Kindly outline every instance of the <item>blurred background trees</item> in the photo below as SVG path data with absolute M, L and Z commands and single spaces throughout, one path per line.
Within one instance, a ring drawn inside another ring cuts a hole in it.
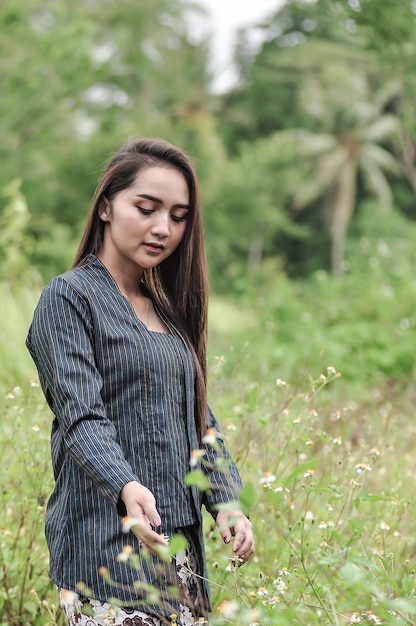
M 405 0 L 398 11 L 390 2 L 347 0 L 342 1 L 322 0 L 311 2 L 294 0 L 286 2 L 266 23 L 255 26 L 262 33 L 263 43 L 259 49 L 249 52 L 250 28 L 242 32 L 236 50 L 237 65 L 240 69 L 240 85 L 223 96 L 219 117 L 219 124 L 230 154 L 239 154 L 243 142 L 253 143 L 274 133 L 292 134 L 297 158 L 279 170 L 278 176 L 292 182 L 278 204 L 293 223 L 303 227 L 303 237 L 276 231 L 274 253 L 284 257 L 287 270 L 293 275 L 307 275 L 315 269 L 332 267 L 335 274 L 341 275 L 345 269 L 344 247 L 351 217 L 371 195 L 376 195 L 380 209 L 394 205 L 395 209 L 404 212 L 410 220 L 415 220 L 415 82 L 414 77 L 415 45 L 412 33 L 416 18 L 414 4 Z M 381 219 L 374 206 L 376 219 Z
M 205 41 L 192 41 L 189 35 L 185 8 L 179 0 L 157 0 L 147 3 L 133 1 L 81 0 L 5 0 L 0 7 L 0 120 L 0 155 L 2 166 L 0 173 L 0 189 L 19 176 L 31 213 L 30 229 L 35 241 L 32 260 L 47 275 L 68 266 L 73 255 L 74 239 L 78 236 L 99 172 L 110 153 L 130 136 L 140 134 L 175 134 L 173 128 L 205 103 L 207 92 L 207 47 Z M 178 131 L 178 140 L 185 133 Z
M 402 0 L 397 6 L 387 0 L 289 0 L 265 21 L 240 32 L 234 53 L 240 82 L 223 95 L 210 92 L 209 39 L 192 26 L 204 13 L 197 3 L 184 0 L 155 0 L 151 3 L 123 0 L 3 0 L 0 6 L 0 191 L 0 218 L 8 233 L 0 238 L 0 258 L 5 269 L 10 261 L 10 236 L 22 257 L 8 277 L 35 267 L 45 280 L 70 265 L 98 175 L 107 157 L 129 137 L 144 134 L 161 135 L 183 146 L 193 156 L 201 181 L 211 278 L 216 291 L 240 292 L 276 267 L 293 277 L 306 276 L 321 268 L 341 276 L 359 250 L 360 238 L 370 235 L 371 221 L 359 217 L 370 205 L 374 222 L 383 219 L 383 209 L 403 214 L 411 232 L 415 218 L 416 168 L 416 74 L 415 9 L 412 0 Z M 24 201 L 28 207 L 26 217 L 10 217 L 10 211 L 20 210 Z
M 414 600 L 412 503 L 414 468 L 412 444 L 415 397 L 416 267 L 416 9 L 414 0 L 280 0 L 268 18 L 241 31 L 234 50 L 239 83 L 220 95 L 212 90 L 209 38 L 197 0 L 0 0 L 0 359 L 1 363 L 3 488 L 0 503 L 0 624 L 43 626 L 55 621 L 56 593 L 47 578 L 47 556 L 42 528 L 43 508 L 49 489 L 49 413 L 38 400 L 36 371 L 24 339 L 44 282 L 71 265 L 96 183 L 105 161 L 129 136 L 160 135 L 182 146 L 191 154 L 200 178 L 212 292 L 208 352 L 210 395 L 215 413 L 224 418 L 225 437 L 234 437 L 249 480 L 256 481 L 269 469 L 289 491 L 266 490 L 259 529 L 262 578 L 257 563 L 239 587 L 227 585 L 216 594 L 214 607 L 230 597 L 244 605 L 246 597 L 270 605 L 257 586 L 274 578 L 287 551 L 288 565 L 296 572 L 293 544 L 268 531 L 287 522 L 306 540 L 299 568 L 307 577 L 292 577 L 286 601 L 265 610 L 291 624 L 314 621 L 347 619 L 381 608 L 384 623 L 415 619 Z M 356 483 L 350 476 L 366 460 L 375 468 L 362 487 L 377 479 L 383 510 L 365 490 L 354 525 L 344 503 L 358 503 Z M 361 565 L 355 592 L 335 560 L 338 616 L 333 611 L 333 573 L 318 562 L 335 548 L 343 563 Z M 330 520 L 327 495 L 339 504 L 337 520 L 346 519 L 350 534 L 292 521 L 312 510 L 315 519 Z M 304 596 L 304 581 L 319 570 L 328 572 L 317 582 L 319 611 Z M 305 486 L 304 469 L 316 467 L 318 501 Z M 237 623 L 252 623 L 258 615 L 242 612 Z M 360 528 L 374 541 L 373 562 Z M 333 476 L 328 470 L 334 448 L 339 450 Z M 330 372 L 336 370 L 343 378 L 327 387 Z M 382 516 L 392 526 L 389 534 L 379 522 Z M 209 550 L 215 548 L 209 527 Z

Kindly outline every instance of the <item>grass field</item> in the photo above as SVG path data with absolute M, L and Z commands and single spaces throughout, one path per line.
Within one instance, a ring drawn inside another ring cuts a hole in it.
M 206 542 L 214 609 L 211 625 L 277 625 L 416 624 L 415 495 L 416 478 L 415 431 L 415 373 L 414 364 L 416 292 L 412 269 L 388 275 L 375 267 L 365 275 L 351 275 L 341 284 L 321 274 L 302 286 L 277 275 L 273 293 L 259 293 L 237 303 L 217 298 L 212 302 L 209 352 L 210 374 L 210 403 L 220 421 L 224 435 L 246 483 L 245 498 L 253 503 L 251 516 L 256 532 L 256 555 L 246 567 L 234 569 L 210 520 L 206 519 Z M 0 333 L 1 372 L 0 377 L 0 452 L 2 475 L 0 506 L 0 626 L 42 626 L 60 624 L 55 594 L 47 578 L 47 553 L 43 536 L 44 509 L 52 482 L 49 458 L 50 416 L 37 383 L 33 367 L 22 343 L 38 293 L 36 289 L 17 292 L 3 286 L 0 299 L 3 324 Z

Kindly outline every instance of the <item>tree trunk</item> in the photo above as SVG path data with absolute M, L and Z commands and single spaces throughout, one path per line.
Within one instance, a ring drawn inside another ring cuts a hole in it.
M 345 247 L 348 225 L 355 208 L 356 188 L 356 177 L 357 161 L 350 158 L 342 169 L 336 181 L 335 186 L 332 204 L 330 207 L 330 225 L 331 247 L 331 265 L 334 276 L 340 277 L 344 274 L 345 251 Z
M 403 162 L 407 177 L 412 187 L 414 192 L 416 192 L 416 147 L 415 143 L 409 133 L 404 132 L 402 137 L 403 141 L 402 156 L 402 162 Z
M 263 254 L 263 236 L 259 233 L 255 234 L 251 241 L 248 253 L 248 273 L 252 276 L 256 274 L 260 268 L 261 263 Z

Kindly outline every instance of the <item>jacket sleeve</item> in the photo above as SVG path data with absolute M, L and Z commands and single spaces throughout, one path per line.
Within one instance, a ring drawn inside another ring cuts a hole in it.
M 103 380 L 95 364 L 94 349 L 94 336 L 89 307 L 83 298 L 66 280 L 57 277 L 46 287 L 37 306 L 27 340 L 27 346 L 36 364 L 42 388 L 49 405 L 58 423 L 64 448 L 71 458 L 95 484 L 101 493 L 117 507 L 120 513 L 124 514 L 124 507 L 119 499 L 120 492 L 126 483 L 137 479 L 125 458 L 117 440 L 116 428 L 106 415 L 101 393 Z
M 222 435 L 217 421 L 209 408 L 208 410 L 208 433 L 211 433 L 215 440 L 212 445 L 208 442 L 202 444 L 201 446 L 205 453 L 202 467 L 209 479 L 211 487 L 209 492 L 204 492 L 202 501 L 206 508 L 215 520 L 218 510 L 217 505 L 227 503 L 238 500 L 239 494 L 242 487 L 242 483 L 239 472 L 228 451 L 224 444 Z

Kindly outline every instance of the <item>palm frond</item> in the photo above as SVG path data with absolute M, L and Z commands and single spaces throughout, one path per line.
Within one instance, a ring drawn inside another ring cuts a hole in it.
M 335 149 L 337 145 L 337 141 L 336 137 L 330 134 L 314 134 L 307 131 L 296 131 L 295 135 L 298 146 L 298 154 L 302 157 L 319 156 L 319 155 Z
M 374 162 L 374 164 L 383 170 L 396 174 L 400 173 L 401 166 L 398 160 L 386 149 L 374 143 L 366 143 L 361 146 L 360 165 L 366 162 Z
M 401 125 L 399 119 L 392 115 L 384 115 L 375 120 L 375 121 L 362 131 L 361 136 L 363 140 L 373 142 L 380 142 L 387 138 L 396 136 L 399 137 Z
M 380 203 L 380 208 L 383 210 L 387 210 L 391 208 L 392 204 L 392 195 L 390 185 L 383 172 L 371 159 L 361 161 L 361 169 L 368 187 L 378 198 Z
M 341 171 L 348 161 L 348 154 L 342 146 L 339 146 L 330 153 L 323 156 L 319 160 L 315 171 L 308 179 L 297 191 L 294 198 L 294 203 L 296 208 L 303 208 L 320 196 L 325 195 L 337 179 Z

